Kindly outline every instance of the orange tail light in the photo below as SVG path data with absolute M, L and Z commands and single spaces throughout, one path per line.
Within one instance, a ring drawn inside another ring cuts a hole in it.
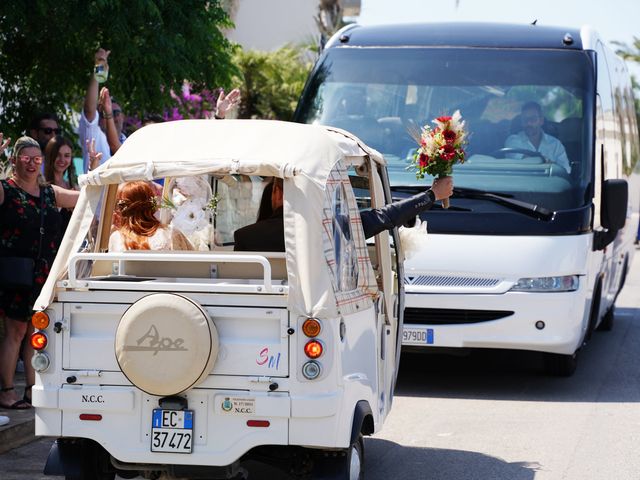
M 43 330 L 47 328 L 50 324 L 50 320 L 48 314 L 43 311 L 39 311 L 34 313 L 31 319 L 32 325 L 37 329 Z
M 308 318 L 303 322 L 302 327 L 303 333 L 308 337 L 312 338 L 318 336 L 321 330 L 320 322 L 316 319 L 312 318 Z

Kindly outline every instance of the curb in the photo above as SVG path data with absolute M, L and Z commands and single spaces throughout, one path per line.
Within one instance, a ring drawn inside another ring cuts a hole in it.
M 0 427 L 0 454 L 1 454 L 36 440 L 35 431 L 35 409 L 33 408 L 22 410 L 18 410 L 4 409 L 0 408 L 0 415 L 8 416 L 10 420 L 7 425 Z M 24 373 L 19 371 L 15 373 L 14 383 L 19 396 L 21 399 L 25 383 Z
M 33 441 L 36 439 L 35 434 L 35 421 L 33 411 L 33 409 L 29 409 L 28 414 L 30 418 L 18 419 L 15 417 L 18 415 L 10 415 L 10 423 L 0 428 L 0 454 L 4 453 Z M 3 414 L 7 414 L 7 412 L 2 412 Z M 21 415 L 25 415 L 22 411 Z

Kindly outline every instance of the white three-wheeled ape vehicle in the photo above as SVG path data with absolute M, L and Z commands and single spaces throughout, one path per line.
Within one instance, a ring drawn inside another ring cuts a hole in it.
M 35 306 L 34 323 L 41 347 L 32 359 L 38 375 L 33 391 L 37 435 L 57 438 L 44 471 L 70 479 L 156 478 L 243 478 L 246 460 L 267 462 L 298 477 L 356 479 L 364 477 L 363 436 L 378 432 L 390 410 L 399 356 L 399 334 L 403 312 L 402 258 L 396 229 L 365 240 L 358 210 L 385 205 L 391 199 L 383 157 L 347 133 L 324 127 L 271 121 L 221 121 L 191 120 L 146 126 L 132 135 L 108 162 L 81 178 L 81 195 L 49 277 Z M 108 250 L 114 230 L 113 215 L 119 184 L 137 180 L 157 181 L 160 219 L 188 239 L 188 250 Z M 255 221 L 267 177 L 283 179 L 284 251 L 238 251 L 233 245 L 234 231 Z

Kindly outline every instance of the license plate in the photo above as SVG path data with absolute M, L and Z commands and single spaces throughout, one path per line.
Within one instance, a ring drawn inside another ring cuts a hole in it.
M 192 453 L 193 437 L 193 411 L 189 410 L 172 410 L 154 409 L 152 416 L 151 443 L 151 451 L 156 452 L 179 453 Z
M 434 344 L 434 330 L 430 328 L 424 328 L 406 327 L 406 325 L 403 329 L 403 336 L 402 343 L 405 345 L 429 345 Z

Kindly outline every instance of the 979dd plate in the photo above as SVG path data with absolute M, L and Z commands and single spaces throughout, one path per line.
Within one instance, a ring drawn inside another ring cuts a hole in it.
M 403 330 L 402 345 L 433 345 L 435 336 L 434 329 L 430 328 L 420 327 L 410 327 L 404 326 Z
M 193 411 L 189 410 L 172 410 L 154 409 L 152 415 L 151 444 L 151 452 L 177 453 L 192 453 L 193 439 Z

